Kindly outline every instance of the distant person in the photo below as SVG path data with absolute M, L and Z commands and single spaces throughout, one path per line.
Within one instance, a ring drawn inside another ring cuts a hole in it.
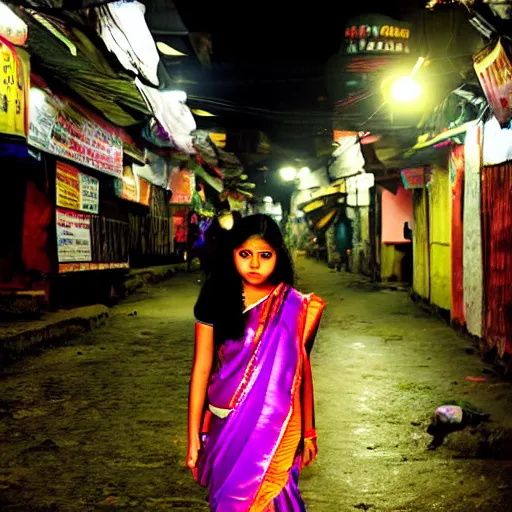
M 190 386 L 187 463 L 198 483 L 207 487 L 211 510 L 240 512 L 255 511 L 305 511 L 305 506 L 298 489 L 299 471 L 312 462 L 317 453 L 310 354 L 325 303 L 315 295 L 305 296 L 292 288 L 294 277 L 291 260 L 278 225 L 267 215 L 253 215 L 242 219 L 234 226 L 225 263 L 213 272 L 205 283 L 195 306 L 196 324 L 195 352 Z
M 176 224 L 176 230 L 174 239 L 175 253 L 182 261 L 184 258 L 187 246 L 187 231 L 184 220 L 182 220 Z
M 231 211 L 228 201 L 224 201 L 218 205 L 219 209 L 211 224 L 205 232 L 205 243 L 203 257 L 204 257 L 203 270 L 207 277 L 217 268 L 225 257 L 224 250 L 229 244 L 229 238 L 234 227 L 242 218 L 240 212 L 236 211 Z

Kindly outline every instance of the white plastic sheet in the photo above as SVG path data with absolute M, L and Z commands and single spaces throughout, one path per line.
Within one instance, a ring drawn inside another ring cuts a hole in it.
M 108 49 L 116 56 L 125 69 L 143 77 L 157 88 L 159 84 L 157 73 L 158 65 L 160 58 L 154 39 L 148 27 L 144 16 L 146 7 L 138 1 L 115 1 L 98 8 L 98 18 L 99 22 L 98 31 Z
M 136 78 L 135 83 L 153 114 L 163 127 L 178 150 L 190 154 L 195 153 L 191 132 L 196 129 L 196 123 L 189 107 L 174 94 L 167 95 L 165 91 L 161 91 L 155 88 L 147 86 Z

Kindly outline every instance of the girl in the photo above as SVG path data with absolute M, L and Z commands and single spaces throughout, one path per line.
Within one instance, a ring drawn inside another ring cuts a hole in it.
M 312 378 L 309 356 L 324 305 L 323 301 L 314 295 L 303 295 L 293 289 L 293 268 L 279 228 L 269 216 L 255 215 L 242 219 L 233 229 L 230 246 L 223 259 L 224 263 L 205 283 L 195 307 L 196 323 L 196 340 L 189 399 L 188 453 L 187 464 L 200 484 L 208 487 L 211 510 L 215 512 L 267 512 L 304 511 L 305 507 L 298 489 L 299 470 L 311 463 L 317 454 Z

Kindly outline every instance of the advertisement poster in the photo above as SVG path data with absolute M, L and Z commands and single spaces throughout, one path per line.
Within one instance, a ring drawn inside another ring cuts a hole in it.
M 512 63 L 501 41 L 498 41 L 495 47 L 490 52 L 486 49 L 478 54 L 474 58 L 474 67 L 479 80 L 488 102 L 492 109 L 500 125 L 504 125 L 512 118 Z
M 90 219 L 88 215 L 57 209 L 56 214 L 57 245 L 58 259 L 59 263 L 74 262 L 90 262 L 92 258 L 91 249 Z
M 192 201 L 193 192 L 195 188 L 195 175 L 189 169 L 180 169 L 179 167 L 175 167 L 171 170 L 169 182 L 169 187 L 172 192 L 171 203 L 174 204 L 190 204 Z
M 117 177 L 122 177 L 123 169 L 123 143 L 115 133 L 115 128 L 110 132 L 88 118 L 68 101 L 50 95 L 41 89 L 32 88 L 30 95 L 29 119 L 30 125 L 28 136 L 28 143 L 32 146 L 55 155 L 60 156 L 83 165 Z
M 80 210 L 88 213 L 98 214 L 99 210 L 99 180 L 84 173 L 79 173 L 80 202 Z
M 99 210 L 99 181 L 95 178 L 80 172 L 70 165 L 61 162 L 57 162 L 56 179 L 56 203 L 59 207 L 82 211 L 87 213 L 98 214 Z
M 13 45 L 0 35 L 0 133 L 24 137 L 27 137 L 27 111 L 26 113 L 29 67 L 28 60 L 23 56 L 27 54 L 20 49 L 19 55 Z

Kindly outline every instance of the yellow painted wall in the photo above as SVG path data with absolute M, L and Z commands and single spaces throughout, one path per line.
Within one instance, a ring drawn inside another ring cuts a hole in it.
M 402 282 L 402 271 L 401 266 L 404 256 L 404 252 L 397 251 L 394 245 L 382 244 L 381 247 L 381 279 L 384 281 L 395 281 Z
M 413 237 L 413 291 L 421 297 L 429 300 L 430 294 L 429 283 L 430 279 L 429 274 L 429 251 L 428 228 L 427 219 L 428 221 L 428 191 L 425 189 L 414 190 L 413 199 L 414 226 Z
M 451 265 L 451 202 L 450 179 L 448 170 L 437 166 L 433 166 L 429 192 L 430 204 L 430 253 L 431 293 L 430 302 L 446 310 L 451 310 L 451 290 L 452 286 Z

